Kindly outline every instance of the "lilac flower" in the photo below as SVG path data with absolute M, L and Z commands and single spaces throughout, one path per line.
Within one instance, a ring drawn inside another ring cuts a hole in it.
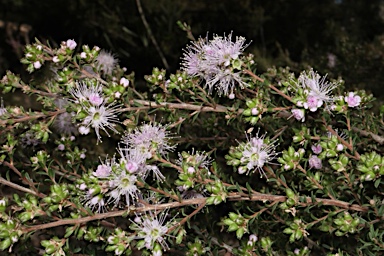
M 339 151 L 345 150 L 344 149 L 344 145 L 339 143 L 340 144 L 337 144 L 336 150 Z
M 110 174 L 112 169 L 111 166 L 106 165 L 102 164 L 103 165 L 98 165 L 97 169 L 94 173 L 93 171 L 93 175 L 99 178 L 104 178 L 109 176 Z
M 308 96 L 307 98 L 307 102 L 304 102 L 303 105 L 305 109 L 309 109 L 311 112 L 315 112 L 317 109 L 318 108 L 322 106 L 323 102 L 323 101 L 318 98 L 314 96 Z
M 336 127 L 335 131 L 340 138 L 344 140 L 348 139 L 348 135 L 342 131 L 340 133 L 339 131 Z M 328 138 L 331 139 L 332 139 L 333 136 L 338 137 L 330 132 L 328 132 L 326 133 Z
M 137 148 L 121 148 L 120 147 L 119 152 L 122 157 L 122 160 L 124 163 L 126 170 L 128 173 L 137 175 L 143 178 L 144 179 L 152 172 L 155 179 L 161 182 L 164 181 L 165 177 L 164 176 L 158 168 L 157 166 L 152 165 L 148 165 L 146 162 L 147 159 L 151 157 L 151 155 L 144 154 Z
M 116 114 L 119 110 L 118 107 L 120 106 L 113 106 L 109 105 L 107 106 L 103 105 L 95 107 L 93 106 L 85 109 L 88 115 L 84 118 L 83 124 L 87 127 L 92 126 L 90 127 L 94 128 L 99 142 L 100 140 L 101 142 L 100 129 L 102 129 L 106 132 L 108 136 L 110 136 L 106 128 L 108 128 L 116 133 L 118 133 L 118 132 L 115 128 L 115 123 L 119 122 L 119 121 Z
M 74 50 L 76 48 L 77 44 L 74 40 L 70 39 L 66 41 L 66 45 L 70 50 Z
M 205 80 L 210 93 L 211 93 L 213 88 L 217 89 L 219 95 L 232 95 L 236 85 L 238 85 L 242 88 L 247 85 L 240 76 L 240 72 L 236 72 L 235 70 L 240 70 L 241 66 L 241 61 L 239 61 L 239 57 L 247 46 L 243 37 L 237 37 L 235 42 L 232 41 L 232 32 L 227 36 L 222 37 L 215 35 L 213 39 L 209 41 L 206 39 L 199 39 L 198 41 L 187 47 L 182 58 L 182 69 L 185 70 L 188 75 L 201 78 Z
M 61 60 L 57 57 L 59 56 L 54 56 L 52 59 L 53 62 L 56 63 L 60 61 Z
M 236 84 L 240 85 L 241 88 L 243 88 L 247 85 L 242 79 L 239 72 L 234 72 L 232 69 L 228 68 L 224 69 L 220 68 L 216 68 L 215 73 L 214 74 L 210 76 L 205 78 L 209 91 L 211 94 L 213 88 L 216 88 L 218 90 L 218 94 L 221 95 L 223 94 L 227 96 L 229 94 L 233 93 Z
M 113 70 L 117 64 L 118 61 L 113 54 L 104 50 L 101 50 L 96 59 L 96 65 L 104 74 L 111 75 Z
M 322 148 L 320 144 L 316 144 L 318 145 L 312 145 L 311 148 L 314 154 L 320 154 L 322 152 Z
M 247 243 L 248 246 L 254 246 L 257 241 L 258 241 L 258 237 L 254 234 L 251 234 L 249 237 L 249 239 Z
M 189 75 L 195 77 L 195 76 L 200 77 L 204 77 L 207 71 L 210 67 L 207 63 L 206 59 L 205 58 L 205 50 L 208 50 L 208 41 L 201 38 L 197 41 L 192 43 L 192 45 L 187 46 L 187 47 L 184 51 L 182 66 L 182 67 L 186 72 Z
M 337 59 L 337 58 L 334 54 L 330 53 L 327 54 L 328 62 L 327 64 L 329 68 L 331 68 L 335 67 Z
M 312 168 L 317 169 L 321 169 L 322 167 L 322 163 L 321 159 L 319 159 L 316 155 L 312 155 L 309 159 L 308 161 L 309 163 L 309 167 Z
M 122 143 L 127 145 L 129 148 L 133 148 L 137 149 L 149 159 L 152 155 L 152 153 L 157 153 L 164 154 L 168 151 L 173 150 L 174 146 L 169 145 L 169 132 L 160 124 L 155 124 L 149 123 L 151 124 L 144 124 L 137 128 L 132 132 L 125 135 L 122 139 Z
M 70 113 L 66 112 L 63 112 L 65 113 L 58 114 L 55 119 L 53 124 L 59 133 L 68 135 L 73 134 L 77 134 L 78 132 L 77 128 L 73 122 L 72 121 L 72 120 L 75 115 L 74 111 Z M 68 106 L 69 102 L 68 100 L 63 98 L 54 100 L 55 105 L 60 109 L 64 109 Z
M 89 134 L 90 130 L 90 128 L 85 126 L 79 126 L 78 130 L 80 134 L 85 135 Z
M 300 109 L 292 109 L 291 111 L 293 115 L 293 116 L 296 120 L 304 122 L 305 120 L 305 114 L 304 110 Z
M 257 170 L 265 176 L 263 169 L 263 167 L 266 163 L 270 163 L 274 159 L 276 155 L 274 142 L 267 143 L 267 140 L 265 140 L 265 134 L 259 138 L 257 134 L 256 137 L 249 138 L 247 143 L 243 146 L 242 156 L 240 160 L 242 166 L 239 169 L 239 173 L 244 173 L 244 172 L 248 173 L 251 171 Z
M 344 99 L 346 103 L 347 103 L 349 107 L 356 107 L 360 105 L 361 101 L 361 97 L 359 95 L 355 95 L 354 92 L 349 92 L 348 96 L 345 96 Z
M 298 80 L 300 85 L 305 91 L 307 95 L 307 101 L 303 104 L 306 109 L 310 109 L 310 111 L 314 112 L 325 103 L 326 104 L 333 102 L 333 97 L 329 95 L 332 90 L 336 88 L 336 84 L 324 81 L 326 76 L 322 77 L 318 74 L 312 70 L 310 70 L 309 73 L 303 72 L 300 76 Z
M 89 85 L 85 82 L 76 82 L 76 87 L 70 90 L 70 94 L 75 98 L 75 102 L 77 103 L 81 103 L 88 102 L 92 105 L 95 106 L 99 106 L 103 103 L 104 99 L 102 95 L 102 87 L 99 83 L 88 86 Z
M 199 198 L 203 198 L 205 193 L 204 192 L 206 191 L 204 191 L 201 193 L 197 191 L 192 189 L 193 190 L 182 190 L 181 198 L 186 200 L 188 199 Z
M 245 37 L 236 37 L 236 41 L 232 43 L 232 31 L 228 36 L 220 37 L 216 35 L 213 40 L 210 41 L 210 51 L 207 51 L 206 53 L 209 60 L 218 65 L 230 66 L 232 60 L 236 60 L 242 53 L 247 46 L 248 45 L 244 45 L 245 41 Z
M 112 166 L 115 165 L 115 159 L 113 158 L 111 159 L 106 159 L 103 164 L 98 165 L 98 166 L 95 172 L 92 173 L 92 175 L 98 178 L 105 178 L 109 177 L 112 171 Z

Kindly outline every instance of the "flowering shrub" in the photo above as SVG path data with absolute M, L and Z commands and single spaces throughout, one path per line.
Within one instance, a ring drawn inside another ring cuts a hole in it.
M 384 159 L 382 155 L 384 138 L 380 136 L 383 116 L 370 110 L 374 97 L 363 91 L 346 91 L 342 79 L 332 80 L 312 69 L 294 75 L 288 68 L 272 68 L 263 74 L 258 74 L 253 56 L 244 54 L 247 39 L 230 35 L 199 39 L 185 48 L 180 71 L 170 75 L 155 67 L 152 74 L 145 77 L 148 88 L 139 88 L 135 85 L 134 74 L 121 67 L 114 55 L 98 47 L 80 46 L 73 40 L 68 40 L 55 49 L 38 41 L 26 47 L 23 60 L 32 78 L 23 79 L 9 71 L 1 80 L 0 87 L 5 100 L 0 109 L 0 160 L 2 192 L 0 203 L 0 249 L 10 253 L 34 255 L 155 255 L 376 255 L 383 252 L 383 189 Z M 9 105 L 14 91 L 20 91 L 37 101 L 33 109 Z M 45 73 L 44 79 L 35 79 L 41 73 Z

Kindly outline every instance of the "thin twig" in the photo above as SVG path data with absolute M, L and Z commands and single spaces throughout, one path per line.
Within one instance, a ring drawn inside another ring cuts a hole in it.
M 135 103 L 152 108 L 162 108 L 177 109 L 181 109 L 197 111 L 202 112 L 213 112 L 226 113 L 229 109 L 226 107 L 221 105 L 217 105 L 214 107 L 202 106 L 185 103 L 179 103 L 157 102 L 142 100 L 136 100 L 136 99 L 130 101 L 130 105 L 134 105 Z M 121 113 L 122 112 L 132 111 L 130 107 L 126 108 L 121 109 Z M 243 109 L 239 109 L 238 112 L 240 115 L 243 111 Z
M 20 191 L 40 197 L 39 193 L 36 192 L 30 189 L 26 188 L 14 183 L 7 180 L 1 177 L 0 178 L 0 183 L 8 186 Z
M 380 144 L 384 144 L 384 137 L 382 137 L 378 135 L 371 132 L 365 131 L 356 127 L 352 127 L 352 130 L 361 134 L 362 135 L 367 137 L 371 137 L 372 139 Z
M 190 214 L 184 218 L 179 222 L 168 230 L 168 233 L 172 231 L 179 226 L 183 225 L 186 222 L 200 211 L 206 204 L 205 202 L 201 204 L 200 204 L 196 210 L 195 210 Z
M 169 65 L 163 53 L 156 40 L 148 23 L 145 17 L 144 12 L 142 8 L 140 0 L 136 0 L 138 11 L 149 36 L 157 51 L 158 52 L 163 63 L 165 68 L 168 70 L 169 70 Z
M 129 209 L 104 213 L 96 214 L 92 216 L 85 217 L 74 219 L 65 219 L 49 223 L 31 226 L 23 229 L 23 233 L 27 233 L 32 231 L 46 229 L 66 225 L 77 225 L 92 221 L 121 216 L 128 213 L 152 211 L 157 210 L 162 210 L 170 208 L 176 208 L 191 205 L 200 205 L 205 204 L 207 199 L 205 196 L 201 198 L 196 198 L 185 200 L 181 202 L 173 202 L 153 205 L 149 205 L 137 208 L 133 207 Z M 368 212 L 368 207 L 361 206 L 356 204 L 352 204 L 343 201 L 330 199 L 316 198 L 313 202 L 311 197 L 306 197 L 306 201 L 298 203 L 302 206 L 321 204 L 323 205 L 334 206 L 355 211 L 364 212 Z M 232 201 L 261 201 L 284 202 L 288 199 L 286 196 L 278 195 L 273 195 L 257 193 L 249 196 L 243 196 L 238 193 L 233 193 L 227 196 L 227 200 Z

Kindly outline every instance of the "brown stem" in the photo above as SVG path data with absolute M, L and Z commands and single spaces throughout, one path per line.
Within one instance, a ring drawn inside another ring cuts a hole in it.
M 123 210 L 97 214 L 91 216 L 74 219 L 65 219 L 49 223 L 31 226 L 23 229 L 23 233 L 27 233 L 32 231 L 46 229 L 64 225 L 76 225 L 92 221 L 121 216 L 127 213 L 152 211 L 157 210 L 162 210 L 170 208 L 176 208 L 191 205 L 202 205 L 206 203 L 206 196 L 201 198 L 196 198 L 185 200 L 181 202 L 173 202 L 161 204 L 144 206 L 142 207 Z M 319 204 L 331 206 L 334 206 L 345 209 L 362 212 L 367 212 L 368 208 L 356 204 L 352 204 L 343 201 L 330 199 L 316 198 L 313 202 L 310 197 L 306 197 L 305 202 L 298 203 L 303 206 Z M 284 202 L 287 200 L 287 196 L 263 194 L 259 193 L 248 196 L 243 196 L 238 193 L 234 193 L 226 198 L 230 201 L 260 201 Z
M 177 201 L 179 201 L 179 200 L 178 196 L 174 195 L 171 194 L 166 192 L 163 190 L 158 189 L 138 181 L 136 184 L 140 187 L 146 187 L 153 191 L 164 195 Z
M 9 181 L 1 177 L 0 178 L 0 183 L 8 186 L 20 191 L 40 197 L 40 195 L 39 193 L 27 188 L 23 187 L 19 185 Z
M 297 164 L 297 168 L 306 175 L 307 178 L 317 187 L 321 190 L 324 190 L 324 187 L 320 184 L 312 177 L 310 177 L 307 175 L 307 171 L 299 164 L 298 166 Z M 334 200 L 335 198 L 329 193 L 327 193 L 330 198 Z
M 182 225 L 195 215 L 207 204 L 204 201 L 203 203 L 199 205 L 197 209 L 195 210 L 190 214 L 184 218 L 179 222 L 168 230 L 168 233 L 172 231 L 177 228 L 177 227 Z
M 33 192 L 32 194 L 42 198 L 46 196 L 44 194 L 39 192 L 31 181 L 22 176 L 22 175 L 18 169 L 13 165 L 12 160 L 11 163 L 10 163 L 6 161 L 3 161 L 3 165 L 7 166 L 9 168 L 19 176 L 21 180 L 29 185 L 33 190 L 28 189 L 13 183 L 6 180 L 1 177 L 0 178 L 4 180 L 0 183 L 2 183 L 9 186 L 25 192 L 30 193 L 30 191 L 34 191 Z
M 359 133 L 364 136 L 369 137 L 370 137 L 375 141 L 380 144 L 384 144 L 384 137 L 382 137 L 378 135 L 371 132 L 365 131 L 356 127 L 352 127 L 352 130 Z
M 290 101 L 291 102 L 292 102 L 292 98 L 281 91 L 274 86 L 274 85 L 271 84 L 267 85 L 281 96 Z M 244 70 L 243 72 L 248 74 L 258 81 L 262 82 L 262 84 L 265 80 L 254 74 L 252 71 L 248 70 Z
M 160 103 L 143 100 L 139 100 L 135 99 L 130 101 L 130 105 L 134 105 L 135 103 L 152 108 L 160 108 L 179 109 L 183 109 L 196 111 L 205 112 L 219 112 L 224 113 L 228 111 L 228 108 L 224 106 L 220 105 L 213 107 L 202 106 L 185 103 L 178 103 L 158 102 Z M 120 112 L 126 112 L 131 110 L 127 108 L 123 108 Z M 242 111 L 239 110 L 240 114 Z
M 277 177 L 275 173 L 266 166 L 264 164 L 263 169 L 263 170 L 267 171 L 269 175 L 271 175 L 273 178 L 277 179 L 278 182 L 286 188 L 289 188 L 286 183 L 282 180 L 281 181 L 280 177 Z

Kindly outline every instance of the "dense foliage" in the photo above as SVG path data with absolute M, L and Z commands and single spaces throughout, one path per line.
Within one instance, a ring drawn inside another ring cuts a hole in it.
M 384 250 L 384 194 L 383 117 L 382 94 L 383 68 L 382 1 L 302 1 L 220 1 L 75 1 L 71 2 L 58 0 L 38 3 L 22 0 L 4 0 L 0 5 L 0 47 L 0 255 L 324 255 L 381 255 Z
M 308 255 L 312 254 L 345 255 L 376 255 L 383 250 L 383 188 L 384 160 L 382 154 L 384 138 L 379 135 L 383 116 L 370 110 L 374 97 L 363 90 L 346 91 L 343 79 L 331 80 L 311 68 L 296 74 L 285 68 L 272 68 L 263 73 L 258 73 L 253 55 L 243 53 L 249 44 L 244 37 L 234 37 L 231 33 L 223 36 L 213 35 L 197 39 L 187 46 L 181 59 L 181 70 L 168 75 L 165 70 L 154 68 L 152 74 L 145 76 L 148 88 L 136 88 L 134 74 L 118 64 L 114 55 L 96 46 L 80 45 L 71 39 L 62 42 L 57 49 L 38 41 L 26 47 L 22 62 L 33 76 L 28 82 L 9 71 L 1 80 L 0 87 L 5 97 L 18 91 L 37 100 L 34 109 L 5 105 L 1 106 L 1 183 L 11 189 L 1 199 L 0 249 L 18 254 L 71 255 L 125 254 L 160 255 L 223 255 L 227 253 L 238 255 Z M 182 24 L 183 29 L 190 33 L 189 27 Z

